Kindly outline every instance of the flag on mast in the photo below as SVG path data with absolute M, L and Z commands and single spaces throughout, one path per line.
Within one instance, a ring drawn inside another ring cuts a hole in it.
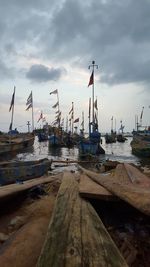
M 98 109 L 97 102 L 97 98 L 94 103 L 94 106 L 97 111 Z
M 32 94 L 32 90 L 27 100 L 26 105 L 27 106 L 26 111 L 33 107 L 33 101 Z
M 143 108 L 142 106 L 142 110 L 141 114 L 140 119 L 142 119 L 143 115 L 144 106 Z
M 56 104 L 52 106 L 52 108 L 56 108 L 59 104 L 59 102 L 56 103 Z
M 15 88 L 14 86 L 14 91 L 12 97 L 10 106 L 9 111 L 9 113 L 14 105 L 15 92 Z
M 55 90 L 49 93 L 51 94 L 49 95 L 53 94 L 57 94 L 58 92 L 57 88 L 56 90 Z
M 91 74 L 89 82 L 88 87 L 93 84 L 93 71 L 92 74 Z
M 75 123 L 79 122 L 79 118 L 78 118 L 74 120 L 74 124 Z
M 39 118 L 37 122 L 39 122 L 43 117 L 43 115 L 42 110 Z

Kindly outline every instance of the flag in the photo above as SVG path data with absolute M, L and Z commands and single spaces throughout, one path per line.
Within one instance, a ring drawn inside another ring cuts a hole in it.
M 28 106 L 26 109 L 26 111 L 30 109 L 31 107 L 32 109 L 33 103 L 32 94 L 32 90 L 27 100 L 26 105 L 27 106 Z
M 89 82 L 88 87 L 93 84 L 93 71 L 92 74 L 91 74 Z
M 98 110 L 97 103 L 97 98 L 94 103 L 94 106 L 96 110 Z
M 55 90 L 49 93 L 51 94 L 49 95 L 53 94 L 57 94 L 58 92 L 57 88 L 56 90 Z
M 74 120 L 74 124 L 75 123 L 79 122 L 79 118 L 78 118 Z
M 56 108 L 57 107 L 59 103 L 57 102 L 56 104 L 52 106 L 52 108 Z
M 31 92 L 27 100 L 26 105 L 28 105 L 32 103 L 32 92 Z
M 143 106 L 140 118 L 141 120 L 143 116 L 143 112 L 144 108 Z
M 9 111 L 9 113 L 14 105 L 15 92 L 15 88 L 14 86 L 14 91 L 12 97 L 10 106 Z
M 69 112 L 70 115 L 73 110 L 73 106 Z
M 43 113 L 41 112 L 40 116 L 37 122 L 39 122 L 43 117 Z
M 32 103 L 30 104 L 29 105 L 26 109 L 27 112 L 32 106 Z

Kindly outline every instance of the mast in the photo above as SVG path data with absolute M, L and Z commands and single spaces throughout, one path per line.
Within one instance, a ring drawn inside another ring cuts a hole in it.
M 58 128 L 60 128 L 60 113 L 59 104 L 59 100 L 58 89 L 57 91 L 57 95 L 58 109 Z
M 95 125 L 94 110 L 94 68 L 98 69 L 98 65 L 95 65 L 95 61 L 92 61 L 92 65 L 89 65 L 88 69 L 89 67 L 89 69 L 92 68 L 93 77 L 92 92 L 92 125 L 93 133 L 95 129 Z
M 89 136 L 91 132 L 91 98 L 89 98 Z
M 31 90 L 32 102 L 32 132 L 34 132 L 34 119 L 33 106 L 33 97 L 32 92 Z
M 72 102 L 72 113 L 71 117 L 72 121 L 72 135 L 73 135 L 74 121 L 74 102 Z
M 11 102 L 10 110 L 9 111 L 12 109 L 11 120 L 10 126 L 9 129 L 11 132 L 13 124 L 14 111 L 14 107 L 15 93 L 16 88 L 14 85 L 14 90 Z
M 112 115 L 111 122 L 111 132 L 113 132 L 113 117 Z

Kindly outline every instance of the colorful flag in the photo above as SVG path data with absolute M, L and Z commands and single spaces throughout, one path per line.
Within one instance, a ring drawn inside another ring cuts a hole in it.
M 12 97 L 10 106 L 9 111 L 9 113 L 14 105 L 15 92 L 15 88 L 14 86 L 14 91 Z
M 40 116 L 37 122 L 39 122 L 43 117 L 43 113 L 41 112 Z
M 79 118 L 78 118 L 74 120 L 74 124 L 75 123 L 79 122 Z
M 55 90 L 49 93 L 51 94 L 49 95 L 53 94 L 57 94 L 58 92 L 57 88 L 56 90 Z
M 89 82 L 88 87 L 93 84 L 93 71 L 92 74 L 91 74 Z
M 57 107 L 59 103 L 57 102 L 56 104 L 52 106 L 52 108 L 56 108 Z

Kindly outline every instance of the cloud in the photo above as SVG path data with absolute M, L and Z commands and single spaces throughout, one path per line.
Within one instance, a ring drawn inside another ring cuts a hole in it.
M 34 55 L 38 62 L 45 61 L 45 65 L 51 64 L 51 66 L 59 62 L 59 65 L 69 65 L 74 68 L 74 61 L 77 66 L 86 70 L 89 63 L 94 59 L 99 66 L 99 75 L 100 81 L 109 85 L 129 83 L 141 83 L 149 84 L 150 80 L 148 70 L 150 66 L 150 18 L 149 14 L 150 6 L 150 1 L 144 0 L 129 0 L 123 1 L 113 0 L 101 0 L 97 1 L 91 0 L 86 1 L 62 0 L 57 1 L 43 0 L 37 0 L 35 6 L 35 1 L 31 0 L 24 1 L 14 0 L 10 1 L 6 0 L 4 5 L 1 5 L 0 16 L 0 28 L 1 40 L 0 57 L 3 64 L 3 70 L 0 77 L 6 77 L 7 70 L 11 70 L 8 74 L 12 74 L 12 69 L 15 67 L 14 71 L 18 72 L 19 69 L 24 67 L 22 58 L 29 58 L 29 55 Z M 31 80 L 41 82 L 61 78 L 62 70 L 50 69 L 39 67 L 33 65 L 25 77 Z
M 38 83 L 39 82 L 47 82 L 51 80 L 55 81 L 60 79 L 61 75 L 65 73 L 65 69 L 57 68 L 49 68 L 45 66 L 40 64 L 41 65 L 32 65 L 26 75 L 26 76 L 30 81 Z

